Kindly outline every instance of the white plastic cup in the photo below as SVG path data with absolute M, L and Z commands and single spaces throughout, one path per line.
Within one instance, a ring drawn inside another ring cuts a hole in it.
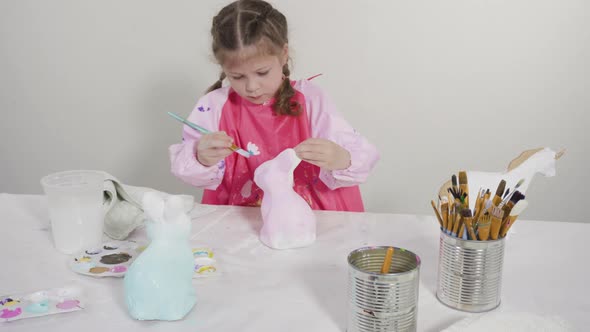
M 71 254 L 83 249 L 96 247 L 101 245 L 104 219 L 103 205 L 104 173 L 99 171 L 85 170 L 71 170 L 47 175 L 40 180 L 47 198 L 53 238 L 56 249 L 67 254 Z

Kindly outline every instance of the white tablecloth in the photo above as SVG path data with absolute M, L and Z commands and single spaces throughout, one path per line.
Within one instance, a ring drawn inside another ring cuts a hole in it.
M 0 194 L 0 251 L 3 257 L 0 271 L 0 295 L 29 292 L 63 286 L 68 280 L 76 280 L 84 287 L 87 297 L 86 309 L 77 312 L 27 319 L 0 324 L 0 328 L 9 331 L 132 331 L 136 330 L 167 331 L 344 331 L 346 327 L 347 305 L 347 256 L 350 251 L 366 245 L 391 245 L 405 248 L 418 254 L 422 259 L 418 319 L 418 331 L 439 331 L 466 317 L 475 315 L 450 309 L 439 303 L 435 296 L 439 234 L 436 220 L 432 216 L 317 211 L 318 230 L 316 243 L 308 248 L 280 251 L 269 249 L 260 243 L 257 236 L 261 221 L 259 208 L 219 206 L 213 213 L 193 219 L 192 245 L 209 245 L 215 252 L 220 272 L 217 276 L 193 280 L 199 299 L 196 308 L 181 322 L 139 322 L 128 316 L 123 297 L 123 280 L 114 278 L 96 278 L 75 274 L 66 265 L 66 256 L 56 251 L 52 245 L 44 196 Z M 503 278 L 502 303 L 494 312 L 519 312 L 561 317 L 581 331 L 590 330 L 590 264 L 589 224 L 518 220 L 507 241 Z M 145 239 L 145 233 L 140 230 L 131 235 L 135 239 Z

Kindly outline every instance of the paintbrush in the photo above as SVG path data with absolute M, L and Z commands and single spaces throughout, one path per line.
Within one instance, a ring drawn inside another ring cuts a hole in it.
M 442 220 L 442 229 L 443 231 L 446 230 L 447 226 L 449 210 L 449 206 L 447 197 L 442 197 L 441 202 L 440 209 Z
M 465 194 L 465 196 L 463 204 L 464 204 L 466 208 L 469 208 L 469 193 L 467 176 L 466 171 L 460 171 L 459 174 L 459 188 L 461 192 Z
M 462 216 L 461 218 L 461 222 L 457 236 L 459 239 L 463 239 L 465 231 L 465 224 Z
M 441 227 L 443 227 L 443 220 L 438 210 L 434 201 L 432 200 L 431 199 L 431 204 L 437 218 Z
M 498 206 L 502 201 L 502 195 L 505 189 L 506 183 L 507 182 L 503 179 L 502 179 L 499 184 L 497 188 L 495 196 L 493 198 L 492 202 L 494 206 Z
M 519 201 L 525 198 L 525 195 L 524 195 L 518 191 L 515 191 L 508 202 L 504 205 L 502 207 L 503 213 L 504 211 L 503 217 L 507 217 L 510 213 L 515 204 Z
M 515 186 L 510 195 L 506 195 L 503 200 L 502 203 L 502 204 L 506 204 L 506 202 L 508 202 L 515 193 L 520 186 L 524 183 L 525 179 L 524 178 L 520 180 L 519 180 L 517 184 Z M 511 190 L 509 189 L 508 189 L 507 192 Z
M 381 269 L 381 273 L 384 274 L 389 273 L 390 268 L 393 254 L 394 253 L 394 249 L 393 247 L 389 247 L 387 250 Z
M 480 218 L 478 224 L 478 235 L 479 239 L 483 241 L 487 241 L 489 237 L 490 231 L 491 222 L 491 218 L 490 214 L 486 211 Z
M 455 215 L 455 219 L 451 234 L 452 233 L 453 236 L 458 236 L 459 231 L 459 227 L 461 223 L 461 214 L 462 208 L 460 205 L 456 204 Z
M 449 214 L 447 221 L 447 225 L 446 229 L 448 232 L 446 233 L 450 234 L 450 232 L 453 220 L 454 214 L 454 200 L 452 195 L 449 191 L 447 194 L 449 206 L 448 204 Z
M 455 221 L 456 214 L 455 211 L 456 207 L 456 203 L 452 202 L 454 203 L 450 203 L 449 208 L 449 217 L 447 221 L 447 226 L 446 231 L 447 229 L 447 234 L 451 235 L 453 226 Z
M 477 195 L 475 205 L 474 207 L 473 220 L 477 220 L 477 216 L 481 213 L 481 209 L 484 202 L 483 200 L 485 192 L 480 188 Z
M 500 230 L 502 223 L 502 219 L 503 213 L 502 209 L 501 209 L 497 207 L 493 207 L 492 209 L 491 220 L 491 227 L 490 236 L 492 240 L 497 240 Z
M 474 228 L 477 224 L 480 216 L 490 207 L 492 203 L 490 199 L 491 193 L 489 189 L 487 189 L 483 197 L 480 208 L 475 217 L 474 218 Z
M 502 226 L 500 230 L 500 237 L 505 237 L 507 233 L 510 228 L 515 222 L 519 215 L 525 210 L 528 205 L 528 201 L 524 200 L 519 200 L 512 209 L 509 216 L 505 218 L 502 224 Z
M 211 133 L 210 131 L 185 119 L 171 112 L 167 112 L 170 116 L 179 121 L 185 124 L 191 128 L 203 134 L 207 134 Z M 243 149 L 242 149 L 233 143 L 232 144 L 229 148 L 231 150 L 247 158 L 248 158 L 252 155 L 247 151 Z
M 452 187 L 453 191 L 458 193 L 459 192 L 457 182 L 457 178 L 455 174 L 453 174 L 452 177 Z
M 473 220 L 471 210 L 467 209 L 462 211 L 462 219 L 463 223 L 467 229 L 468 234 L 470 240 L 477 240 L 473 227 Z
M 455 203 L 449 203 L 449 217 L 447 220 L 447 227 L 445 227 L 445 233 L 450 234 L 451 234 L 451 230 L 453 226 L 453 216 Z

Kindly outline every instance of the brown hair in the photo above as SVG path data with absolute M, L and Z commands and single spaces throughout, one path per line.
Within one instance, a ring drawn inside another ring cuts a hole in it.
M 262 54 L 279 54 L 288 43 L 288 30 L 286 17 L 270 4 L 262 0 L 238 0 L 226 6 L 214 17 L 211 30 L 213 54 L 220 64 L 224 63 L 227 52 L 239 50 L 247 46 L 255 46 Z M 276 101 L 272 107 L 275 114 L 280 115 L 299 115 L 301 108 L 300 104 L 292 99 L 295 93 L 289 79 L 290 71 L 287 63 L 282 67 L 284 78 L 275 96 Z M 225 75 L 222 71 L 218 80 L 207 90 L 209 92 L 221 87 Z

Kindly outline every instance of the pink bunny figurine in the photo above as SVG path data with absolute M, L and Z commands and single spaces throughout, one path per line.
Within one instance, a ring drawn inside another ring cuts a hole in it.
M 257 168 L 254 175 L 254 181 L 264 192 L 261 207 L 263 226 L 260 232 L 260 241 L 269 247 L 276 249 L 287 249 L 307 246 L 313 243 L 316 237 L 316 218 L 310 206 L 294 189 L 293 171 L 301 161 L 293 149 L 286 149 L 273 159 L 264 163 Z

